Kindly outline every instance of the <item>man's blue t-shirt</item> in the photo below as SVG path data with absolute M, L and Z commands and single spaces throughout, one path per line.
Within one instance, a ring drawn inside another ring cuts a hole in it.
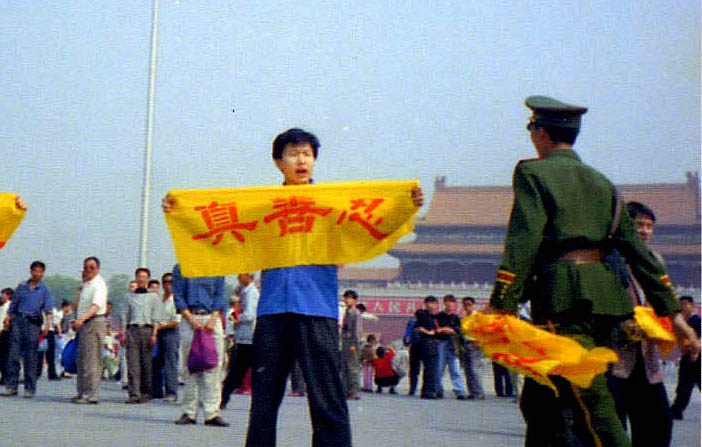
M 336 265 L 301 265 L 299 266 L 263 270 L 261 276 L 261 294 L 257 311 L 257 316 L 287 313 L 292 313 L 310 316 L 317 316 L 338 319 L 338 269 Z

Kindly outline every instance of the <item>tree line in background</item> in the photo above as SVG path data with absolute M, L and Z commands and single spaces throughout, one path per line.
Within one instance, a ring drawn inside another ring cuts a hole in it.
M 79 279 L 70 276 L 58 275 L 45 276 L 44 281 L 51 291 L 53 295 L 54 307 L 59 308 L 61 304 L 64 300 L 72 302 L 76 299 L 76 292 L 81 283 Z M 108 299 L 113 303 L 114 311 L 118 313 L 122 311 L 129 281 L 134 278 L 126 274 L 116 274 L 111 276 L 107 279 L 108 291 Z M 235 288 L 233 284 L 227 282 L 225 286 L 227 299 L 233 295 Z

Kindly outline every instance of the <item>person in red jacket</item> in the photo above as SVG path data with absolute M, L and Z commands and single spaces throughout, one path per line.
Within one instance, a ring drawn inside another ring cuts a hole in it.
M 372 362 L 375 372 L 375 377 L 374 381 L 377 387 L 377 393 L 382 393 L 382 388 L 388 386 L 390 387 L 389 392 L 391 394 L 396 394 L 395 387 L 398 383 L 400 378 L 395 372 L 392 365 L 392 360 L 395 355 L 394 350 L 386 350 L 383 346 L 376 348 L 376 358 L 372 360 Z

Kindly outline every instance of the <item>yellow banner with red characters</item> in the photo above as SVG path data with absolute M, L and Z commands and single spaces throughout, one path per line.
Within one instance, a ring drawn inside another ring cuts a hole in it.
M 0 193 L 0 250 L 4 247 L 20 224 L 26 212 L 16 206 L 17 194 L 13 193 Z
M 595 376 L 606 371 L 608 364 L 617 362 L 618 358 L 615 352 L 606 348 L 596 348 L 588 350 L 573 339 L 551 333 L 510 315 L 502 315 L 475 313 L 474 316 L 463 318 L 461 322 L 463 333 L 475 339 L 486 356 L 499 364 L 533 379 L 556 390 L 555 386 L 549 378 L 550 374 L 560 376 L 582 388 L 588 388 Z
M 174 205 L 165 216 L 182 272 L 185 277 L 217 276 L 299 265 L 327 265 L 358 262 L 370 259 L 391 249 L 401 237 L 412 232 L 414 228 L 414 216 L 418 209 L 413 202 L 410 192 L 419 185 L 417 180 L 402 181 L 364 181 L 307 185 L 200 190 L 174 190 L 169 192 Z
M 675 346 L 676 342 L 673 331 L 672 322 L 669 317 L 660 317 L 655 314 L 653 308 L 644 306 L 635 306 L 634 311 L 634 319 L 645 335 L 645 337 L 654 342 L 660 350 L 663 356 L 667 356 Z

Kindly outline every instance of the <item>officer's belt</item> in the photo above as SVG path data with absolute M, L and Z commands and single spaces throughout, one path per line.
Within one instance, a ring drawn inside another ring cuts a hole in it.
M 580 249 L 576 249 L 564 252 L 558 257 L 557 261 L 562 262 L 571 262 L 576 264 L 580 264 L 602 262 L 604 258 L 602 251 L 598 248 L 582 248 Z

